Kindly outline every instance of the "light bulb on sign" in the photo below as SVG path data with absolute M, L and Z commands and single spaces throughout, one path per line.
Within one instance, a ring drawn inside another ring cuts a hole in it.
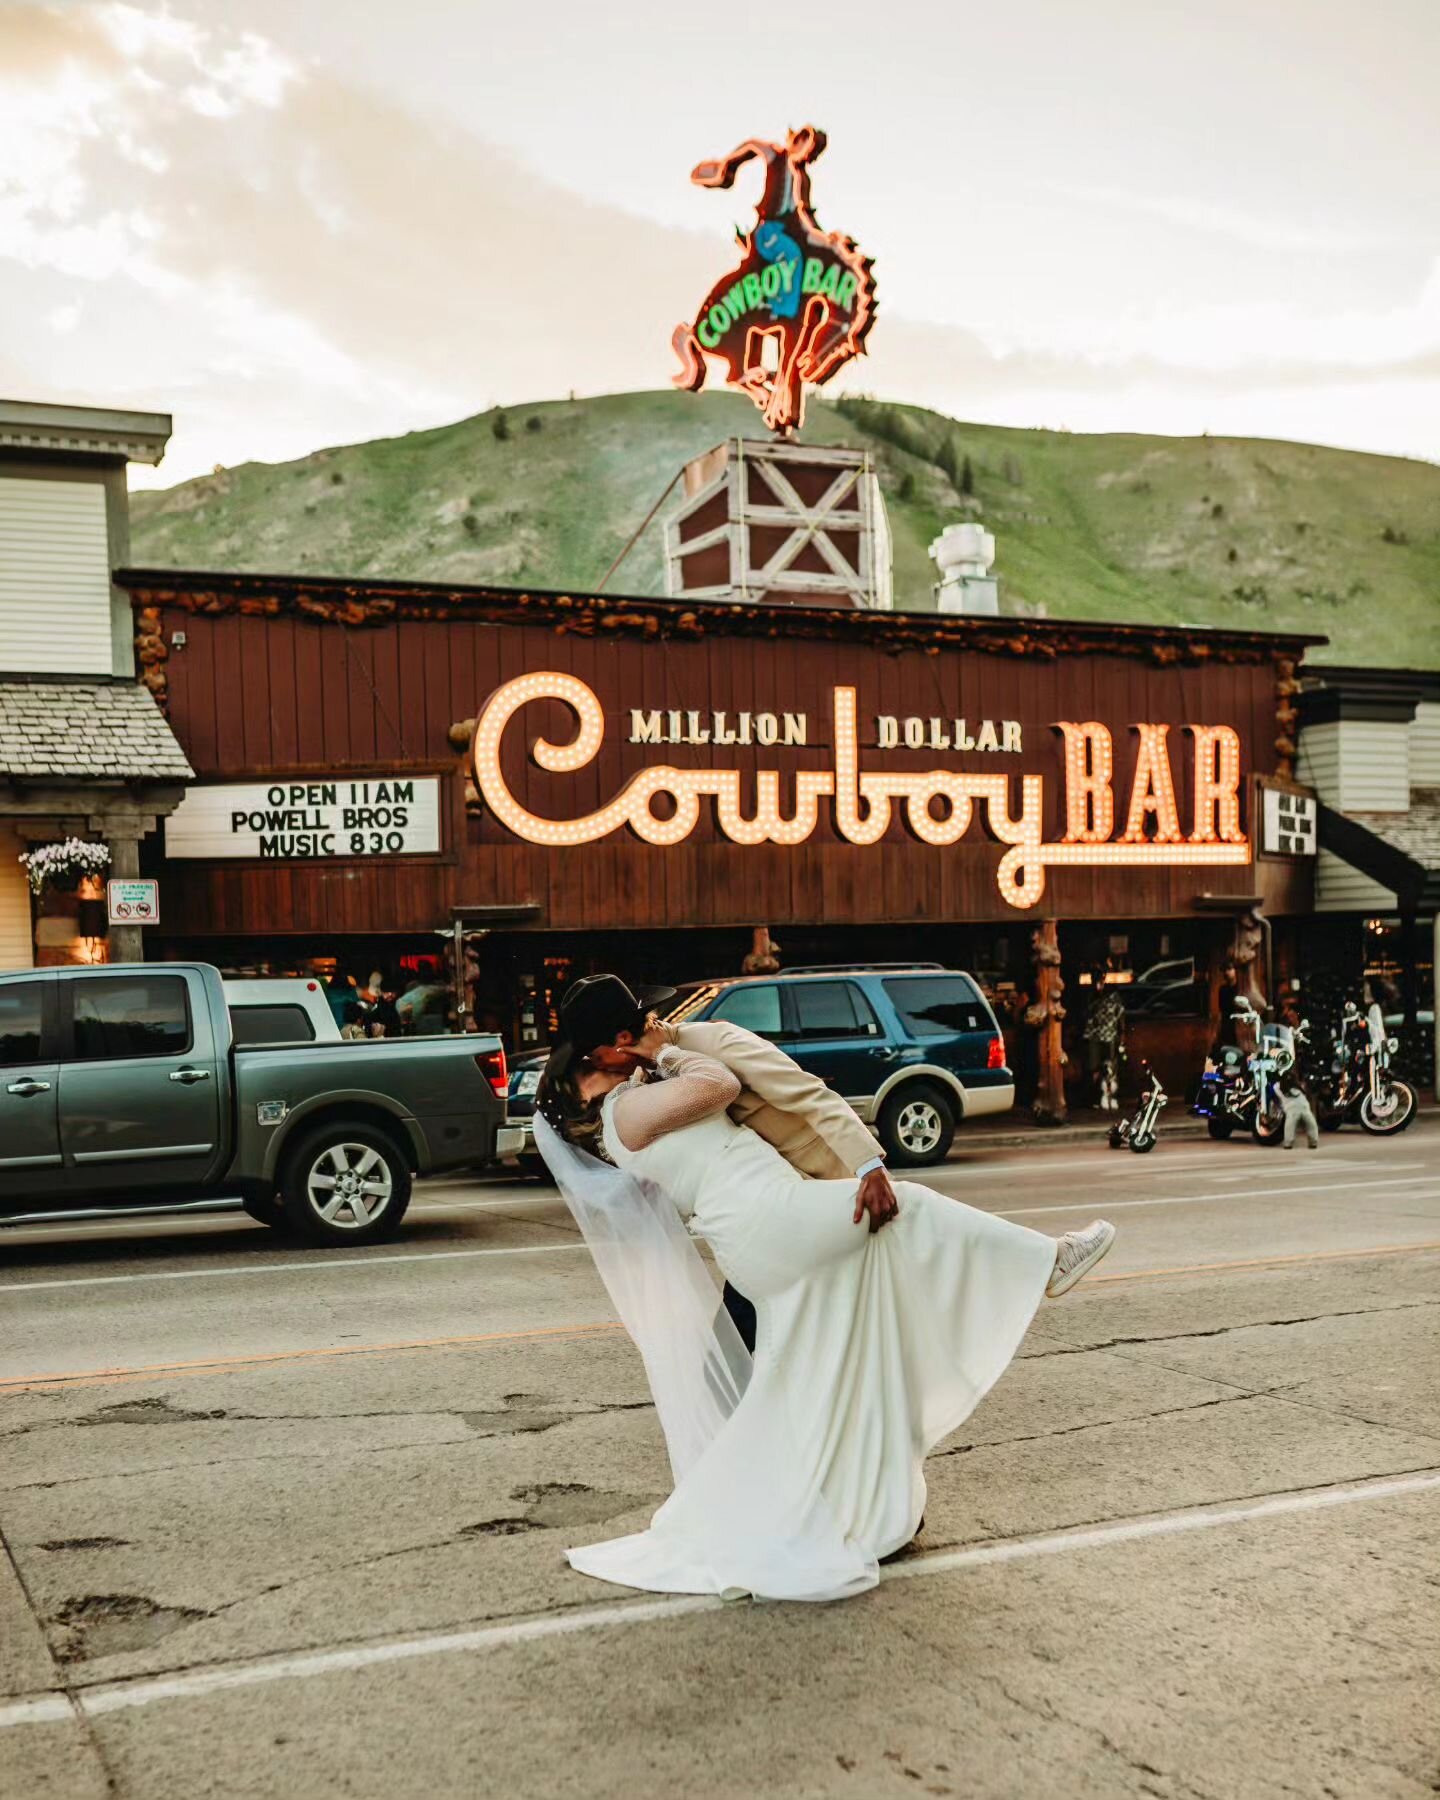
M 1006 846 L 995 875 L 1004 900 L 1017 908 L 1032 908 L 1044 894 L 1047 867 L 1126 867 L 1238 866 L 1250 862 L 1251 848 L 1239 824 L 1239 737 L 1230 727 L 1191 727 L 1196 745 L 1196 832 L 1188 842 L 1180 831 L 1166 725 L 1138 724 L 1139 747 L 1125 833 L 1112 840 L 1114 744 L 1108 728 L 1095 721 L 1058 724 L 1065 746 L 1067 831 L 1060 843 L 1043 842 L 1045 778 L 1033 773 L 1018 777 L 1019 811 L 1012 812 L 1013 778 L 966 769 L 862 770 L 854 687 L 835 687 L 833 770 L 795 772 L 793 814 L 782 817 L 779 770 L 756 770 L 756 810 L 748 818 L 741 810 L 741 772 L 733 768 L 679 769 L 664 763 L 637 771 L 604 807 L 575 819 L 551 820 L 534 815 L 510 790 L 501 767 L 501 742 L 517 710 L 534 700 L 560 700 L 576 716 L 575 738 L 561 746 L 539 737 L 532 748 L 533 761 L 549 773 L 573 773 L 593 762 L 604 740 L 604 712 L 593 690 L 577 677 L 552 670 L 515 678 L 494 691 L 476 721 L 472 751 L 474 785 L 495 819 L 519 838 L 541 846 L 567 848 L 593 842 L 627 826 L 646 844 L 667 848 L 687 840 L 699 824 L 702 799 L 713 798 L 718 829 L 734 844 L 795 846 L 809 840 L 818 825 L 820 799 L 833 796 L 836 832 L 857 848 L 882 840 L 901 801 L 908 830 L 928 847 L 945 848 L 961 840 L 974 822 L 979 801 L 988 831 Z M 668 795 L 674 812 L 663 819 L 652 808 L 660 795 Z M 1155 836 L 1145 837 L 1146 816 L 1154 814 Z

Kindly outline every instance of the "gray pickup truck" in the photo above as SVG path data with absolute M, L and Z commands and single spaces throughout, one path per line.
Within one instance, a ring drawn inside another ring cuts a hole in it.
M 495 1036 L 475 1035 L 334 1043 L 236 1044 L 220 972 L 202 964 L 148 964 L 0 974 L 0 1217 L 112 1205 L 165 1205 L 221 1197 L 236 1197 L 253 1217 L 317 1244 L 370 1243 L 395 1233 L 410 1201 L 412 1177 L 491 1160 L 513 1148 L 503 1127 L 507 1084 L 504 1048 Z

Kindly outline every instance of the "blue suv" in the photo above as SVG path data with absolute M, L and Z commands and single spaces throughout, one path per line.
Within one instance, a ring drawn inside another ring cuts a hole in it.
M 945 1160 L 960 1119 L 1009 1110 L 1014 1104 L 1013 1074 L 1006 1064 L 1003 1038 L 991 1008 L 971 976 L 933 964 L 796 968 L 777 974 L 687 984 L 668 1013 L 669 1022 L 723 1018 L 770 1040 L 842 1096 L 879 1137 L 892 1167 L 920 1167 Z M 543 1057 L 513 1073 L 508 1114 L 515 1122 L 533 1113 L 533 1092 Z

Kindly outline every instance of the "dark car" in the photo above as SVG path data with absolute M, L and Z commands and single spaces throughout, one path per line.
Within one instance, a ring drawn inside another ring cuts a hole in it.
M 944 1160 L 961 1119 L 1009 1110 L 1014 1100 L 1013 1076 L 1005 1061 L 1004 1040 L 989 1004 L 970 975 L 934 965 L 875 965 L 867 967 L 793 969 L 777 975 L 688 983 L 668 1014 L 670 1021 L 725 1019 L 769 1039 L 841 1095 L 879 1138 L 893 1167 L 917 1167 Z M 528 1119 L 533 1112 L 535 1089 L 544 1055 L 518 1062 L 512 1071 L 508 1111 L 511 1124 Z M 521 1163 L 536 1167 L 529 1146 Z

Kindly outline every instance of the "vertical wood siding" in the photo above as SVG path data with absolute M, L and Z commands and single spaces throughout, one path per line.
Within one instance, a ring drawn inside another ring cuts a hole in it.
M 518 842 L 490 816 L 465 816 L 461 759 L 446 742 L 451 723 L 473 717 L 497 684 L 523 673 L 554 669 L 578 675 L 598 693 L 606 712 L 606 738 L 594 763 L 569 777 L 546 774 L 526 749 L 541 733 L 560 743 L 574 736 L 569 710 L 554 702 L 530 705 L 506 735 L 506 774 L 518 799 L 541 816 L 572 817 L 600 806 L 644 765 L 740 767 L 744 806 L 753 808 L 755 770 L 779 767 L 784 807 L 789 808 L 794 770 L 832 767 L 832 687 L 857 687 L 863 738 L 873 745 L 875 713 L 1022 721 L 1022 756 L 864 750 L 865 767 L 922 770 L 939 765 L 1045 776 L 1047 839 L 1063 835 L 1062 761 L 1055 721 L 1101 719 L 1115 733 L 1117 820 L 1123 821 L 1136 755 L 1134 722 L 1169 722 L 1182 823 L 1189 829 L 1192 747 L 1184 723 L 1229 723 L 1239 731 L 1246 774 L 1273 770 L 1274 672 L 1268 665 L 1155 666 L 1138 658 L 1099 654 L 1028 658 L 948 648 L 933 656 L 816 639 L 768 641 L 717 634 L 651 645 L 633 636 L 583 637 L 532 624 L 401 621 L 352 630 L 293 617 L 208 616 L 175 608 L 163 623 L 189 640 L 167 662 L 171 722 L 203 782 L 307 772 L 449 770 L 444 859 L 367 863 L 167 865 L 166 927 L 177 935 L 428 929 L 443 922 L 452 903 L 538 904 L 538 929 L 643 928 L 769 923 L 893 923 L 1060 917 L 1126 918 L 1188 916 L 1196 891 L 1254 893 L 1258 869 L 1052 870 L 1040 909 L 1018 914 L 1001 900 L 994 875 L 1001 851 L 976 823 L 961 844 L 942 849 L 918 843 L 897 818 L 881 845 L 860 849 L 839 837 L 825 807 L 813 839 L 797 848 L 735 846 L 719 832 L 707 803 L 693 836 L 674 848 L 651 847 L 625 832 L 584 848 L 549 850 Z M 802 749 L 628 744 L 630 707 L 808 713 L 810 742 Z M 1308 903 L 1308 873 L 1274 876 L 1273 911 Z

